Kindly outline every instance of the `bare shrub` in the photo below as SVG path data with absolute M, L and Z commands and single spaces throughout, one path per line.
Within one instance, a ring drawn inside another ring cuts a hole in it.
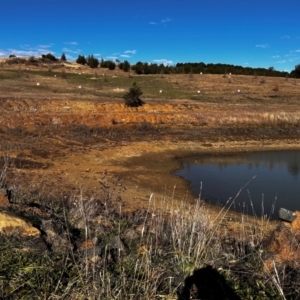
M 260 84 L 265 84 L 266 82 L 266 81 L 263 77 L 260 81 Z
M 275 83 L 273 88 L 273 92 L 274 91 L 278 92 L 279 90 L 279 83 Z

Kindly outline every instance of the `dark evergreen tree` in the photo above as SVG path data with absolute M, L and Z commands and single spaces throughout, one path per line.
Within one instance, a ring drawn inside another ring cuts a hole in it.
M 99 64 L 99 60 L 92 55 L 89 55 L 87 58 L 86 62 L 89 67 L 92 68 L 97 68 Z
M 100 67 L 106 67 L 104 66 L 105 64 L 103 57 L 102 59 L 101 57 L 100 63 Z
M 137 62 L 135 66 L 133 68 L 138 75 L 143 74 L 143 68 L 144 66 L 142 62 Z
M 129 92 L 128 92 L 122 96 L 125 101 L 126 106 L 133 107 L 138 107 L 143 105 L 144 103 L 144 101 L 139 97 L 144 93 L 140 90 L 142 89 L 138 86 L 137 86 L 136 82 L 133 82 L 133 84 L 131 88 L 129 88 Z
M 116 65 L 113 61 L 109 61 L 108 64 L 108 69 L 110 70 L 114 70 L 116 66 Z
M 78 55 L 78 57 L 76 61 L 76 63 L 84 65 L 88 62 L 87 61 L 84 55 Z
M 300 78 L 300 64 L 296 65 L 294 69 L 291 73 L 292 78 L 293 77 Z
M 130 64 L 126 59 L 123 63 L 123 69 L 122 67 L 123 71 L 128 72 L 130 71 Z
M 53 54 L 49 53 L 45 55 L 45 54 L 42 55 L 42 59 L 50 61 L 57 61 L 57 59 Z
M 61 61 L 67 61 L 65 53 L 62 53 L 61 57 Z

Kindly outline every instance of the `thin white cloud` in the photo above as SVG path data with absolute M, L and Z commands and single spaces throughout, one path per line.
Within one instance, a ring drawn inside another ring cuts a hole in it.
M 51 51 L 48 49 L 40 48 L 42 49 L 37 49 L 37 52 L 41 54 L 45 54 L 50 53 L 54 55 L 56 53 L 52 51 Z
M 54 46 L 53 42 L 48 44 L 42 44 L 35 46 L 31 46 L 27 44 L 22 44 L 19 49 L 14 48 L 10 48 L 6 50 L 0 50 L 0 56 L 2 57 L 6 57 L 12 54 L 21 57 L 28 57 L 33 56 L 38 57 L 42 55 L 43 54 L 51 53 L 51 54 L 55 55 L 55 52 L 50 49 L 50 48 Z
M 167 65 L 172 65 L 173 63 L 173 61 L 165 59 L 154 59 L 153 62 L 157 64 L 162 64 L 166 66 Z
M 136 54 L 137 50 L 127 50 L 123 52 L 126 54 Z
M 149 24 L 153 25 L 157 25 L 157 23 L 155 22 L 149 22 Z
M 39 48 L 46 48 L 46 49 L 51 47 L 54 45 L 52 44 L 44 44 L 36 46 Z
M 22 50 L 14 49 L 10 49 L 7 51 L 11 54 L 15 54 L 14 55 L 22 57 L 39 56 L 42 54 L 45 54 L 42 52 L 31 50 Z
M 68 61 L 74 61 L 78 58 L 76 57 L 74 57 L 68 54 L 66 54 L 66 57 Z
M 283 36 L 282 35 L 281 39 L 290 39 L 291 37 L 287 35 Z
M 42 55 L 43 54 L 52 53 L 54 56 L 55 52 L 50 50 L 50 48 L 54 46 L 53 42 L 48 44 L 42 44 L 35 46 L 31 46 L 27 44 L 24 44 L 20 46 L 20 49 L 17 49 L 9 48 L 6 52 L 7 55 L 14 54 L 14 55 L 24 57 L 35 56 L 37 57 Z
M 81 49 L 72 49 L 64 47 L 64 48 L 61 49 L 63 50 L 61 51 L 75 54 L 79 54 L 81 51 Z
M 280 58 L 280 56 L 279 55 L 275 55 L 271 57 L 275 59 L 276 58 Z
M 259 44 L 255 46 L 255 47 L 264 49 L 270 47 L 269 44 Z
M 115 60 L 119 58 L 115 56 L 114 56 L 107 56 L 106 59 L 109 60 Z
M 164 19 L 160 22 L 164 23 L 171 22 L 171 19 L 169 18 L 165 18 L 167 19 Z
M 99 57 L 101 57 L 101 54 L 100 53 L 96 53 L 95 55 L 94 53 L 94 56 Z
M 126 54 L 122 54 L 122 55 L 119 56 L 125 58 L 130 58 L 131 56 Z
M 286 60 L 281 60 L 276 62 L 278 64 L 283 64 L 287 62 Z
M 79 44 L 78 43 L 74 41 L 72 42 L 66 42 L 63 44 L 71 45 L 75 46 Z

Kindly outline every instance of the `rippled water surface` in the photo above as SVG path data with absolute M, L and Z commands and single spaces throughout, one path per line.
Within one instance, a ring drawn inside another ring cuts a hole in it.
M 273 217 L 277 217 L 278 208 L 282 207 L 292 210 L 300 210 L 300 151 L 283 151 L 279 152 L 266 152 L 224 155 L 210 155 L 187 158 L 184 162 L 184 168 L 175 172 L 175 174 L 182 177 L 190 182 L 190 186 L 197 196 L 201 192 L 201 196 L 209 202 L 223 205 L 230 199 L 237 198 L 234 202 L 234 207 L 237 211 L 260 216 L 265 214 L 270 215 L 274 209 Z

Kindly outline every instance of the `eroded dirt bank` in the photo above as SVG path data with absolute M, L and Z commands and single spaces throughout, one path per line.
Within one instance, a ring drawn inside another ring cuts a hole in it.
M 116 193 L 120 193 L 128 209 L 147 207 L 150 195 L 153 194 L 156 199 L 169 199 L 191 201 L 195 198 L 185 181 L 173 175 L 173 171 L 181 167 L 181 157 L 204 153 L 216 154 L 224 152 L 299 149 L 299 119 L 300 111 L 297 106 L 272 105 L 218 104 L 175 101 L 171 103 L 152 102 L 138 109 L 125 107 L 120 101 L 74 101 L 1 99 L 0 127 L 2 164 L 10 166 L 8 179 L 10 185 L 16 185 L 25 190 L 36 190 L 51 197 L 62 197 L 66 194 L 82 194 L 87 197 L 94 196 L 102 189 L 104 180 Z M 123 179 L 117 183 L 116 178 Z

